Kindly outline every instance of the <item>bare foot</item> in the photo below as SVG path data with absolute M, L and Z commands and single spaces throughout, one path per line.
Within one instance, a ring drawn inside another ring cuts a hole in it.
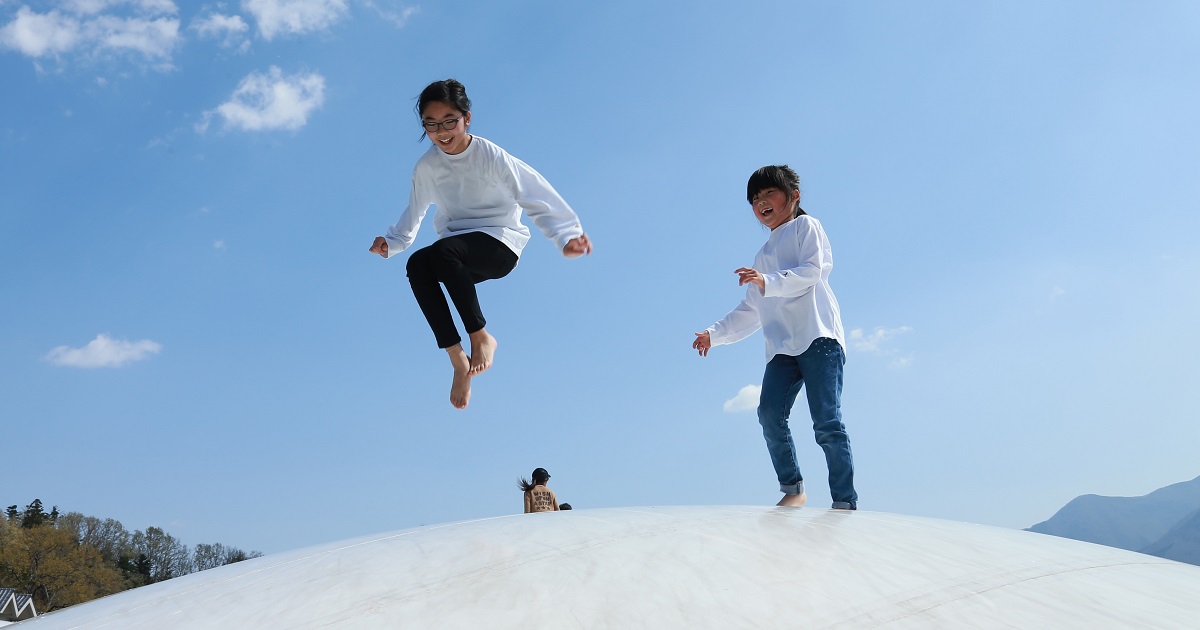
M 471 390 L 470 360 L 459 344 L 447 349 L 453 368 L 453 376 L 450 400 L 453 406 L 458 409 L 464 409 L 468 406 Z
M 471 377 L 480 374 L 492 366 L 495 351 L 498 344 L 495 338 L 484 329 L 469 334 L 472 348 L 470 359 L 470 371 Z
M 807 497 L 805 492 L 800 494 L 785 494 L 783 498 L 777 503 L 777 506 L 796 507 L 801 507 L 806 503 Z

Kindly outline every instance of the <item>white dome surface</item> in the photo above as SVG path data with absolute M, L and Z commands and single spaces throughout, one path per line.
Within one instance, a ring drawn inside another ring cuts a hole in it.
M 135 589 L 21 622 L 37 630 L 64 628 L 178 629 L 301 628 L 743 628 L 773 626 L 812 628 L 1048 628 L 1077 627 L 1196 628 L 1200 620 L 1200 568 L 1133 552 L 1017 530 L 882 513 L 801 508 L 724 506 L 616 508 L 511 516 L 403 530 L 257 558 Z

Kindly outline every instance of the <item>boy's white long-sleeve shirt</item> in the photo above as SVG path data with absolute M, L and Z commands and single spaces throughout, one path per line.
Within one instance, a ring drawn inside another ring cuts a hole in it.
M 766 345 L 766 358 L 768 362 L 777 354 L 797 356 L 803 353 L 816 338 L 827 337 L 836 339 L 845 351 L 846 345 L 838 303 L 827 281 L 833 266 L 832 251 L 827 237 L 819 221 L 808 215 L 802 215 L 772 231 L 767 241 L 755 256 L 753 268 L 764 274 L 765 290 L 748 283 L 745 299 L 725 317 L 708 328 L 712 345 L 730 344 L 742 340 L 762 327 Z
M 411 247 L 424 217 L 431 206 L 435 206 L 434 225 L 439 239 L 469 232 L 484 232 L 500 240 L 519 256 L 530 237 L 530 231 L 520 220 L 523 210 L 561 252 L 570 240 L 584 234 L 576 214 L 545 178 L 532 168 L 486 139 L 474 135 L 467 148 L 459 154 L 449 155 L 435 145 L 420 157 L 414 168 L 408 205 L 397 222 L 385 234 L 389 258 Z

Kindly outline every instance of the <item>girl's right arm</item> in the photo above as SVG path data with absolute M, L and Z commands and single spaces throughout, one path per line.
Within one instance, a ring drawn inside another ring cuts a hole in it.
M 385 242 L 378 250 L 374 244 L 371 251 L 389 258 L 403 251 L 412 245 L 423 219 L 434 200 L 432 193 L 433 187 L 425 174 L 419 161 L 413 173 L 412 184 L 408 204 L 397 222 L 387 230 L 385 236 L 376 238 L 377 245 L 381 237 Z

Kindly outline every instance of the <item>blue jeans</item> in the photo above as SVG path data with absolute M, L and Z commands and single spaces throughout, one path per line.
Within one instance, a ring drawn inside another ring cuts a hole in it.
M 806 392 L 816 440 L 823 450 L 827 461 L 830 490 L 834 508 L 856 509 L 858 496 L 854 488 L 853 460 L 850 443 L 841 416 L 840 402 L 845 354 L 839 343 L 833 338 L 818 338 L 799 356 L 777 355 L 766 365 L 758 410 L 759 419 L 782 492 L 789 494 L 804 493 L 803 478 L 798 467 L 793 440 L 788 421 L 793 404 L 802 386 Z

